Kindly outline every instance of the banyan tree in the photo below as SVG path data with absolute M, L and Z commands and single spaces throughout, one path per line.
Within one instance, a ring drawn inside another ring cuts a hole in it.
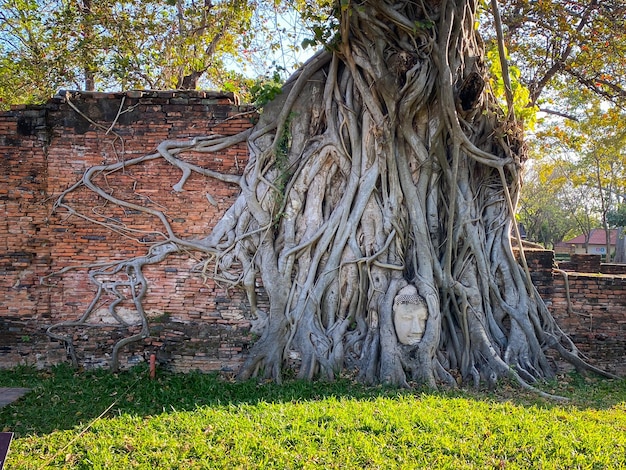
M 569 338 L 561 331 L 531 282 L 522 254 L 516 258 L 511 240 L 516 234 L 514 215 L 525 157 L 521 123 L 497 102 L 490 87 L 483 45 L 475 24 L 478 0 L 364 0 L 336 3 L 336 33 L 331 42 L 308 61 L 285 83 L 282 93 L 264 108 L 257 125 L 237 136 L 200 138 L 190 142 L 163 142 L 157 154 L 182 171 L 179 190 L 192 172 L 240 185 L 240 195 L 211 232 L 201 239 L 182 239 L 169 230 L 167 239 L 151 248 L 148 255 L 119 263 L 116 268 L 143 282 L 142 267 L 181 250 L 195 250 L 206 255 L 207 273 L 233 280 L 247 293 L 253 326 L 258 336 L 238 374 L 242 380 L 255 376 L 279 380 L 285 368 L 296 368 L 298 378 L 335 377 L 345 372 L 366 383 L 425 384 L 496 383 L 501 377 L 513 378 L 525 387 L 555 373 L 548 349 L 578 367 L 587 367 Z M 246 139 L 250 157 L 242 177 L 221 175 L 185 161 L 185 151 L 215 152 Z M 93 176 L 143 162 L 138 159 L 90 169 L 80 182 L 114 203 L 125 205 L 93 184 Z M 257 286 L 261 284 L 269 299 L 269 309 L 258 307 Z M 136 304 L 140 311 L 143 292 L 137 291 Z

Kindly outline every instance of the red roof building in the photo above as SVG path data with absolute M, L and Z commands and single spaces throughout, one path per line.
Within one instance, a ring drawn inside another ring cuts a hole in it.
M 592 229 L 590 233 L 588 244 L 585 247 L 585 235 L 580 235 L 569 240 L 558 243 L 555 247 L 555 252 L 558 253 L 581 254 L 595 254 L 606 255 L 606 231 L 603 229 Z M 617 229 L 610 229 L 610 241 L 611 251 L 614 252 L 617 238 Z

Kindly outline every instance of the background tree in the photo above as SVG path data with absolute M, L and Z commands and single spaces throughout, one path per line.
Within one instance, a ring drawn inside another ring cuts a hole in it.
M 626 195 L 621 194 L 617 197 L 620 201 L 615 209 L 612 210 L 607 213 L 607 221 L 609 226 L 617 228 L 616 246 L 615 257 L 614 261 L 617 263 L 626 263 Z
M 621 201 L 615 209 L 608 212 L 607 215 L 607 220 L 611 227 L 622 227 L 626 226 L 626 203 L 622 202 Z
M 384 0 L 353 2 L 334 2 L 329 24 L 336 25 L 324 47 L 288 80 L 279 96 L 265 107 L 256 127 L 237 136 L 199 138 L 189 142 L 163 142 L 158 154 L 183 171 L 178 190 L 193 171 L 240 185 L 241 195 L 208 236 L 201 240 L 188 240 L 175 235 L 165 215 L 159 212 L 166 236 L 146 256 L 114 264 L 115 273 L 127 272 L 134 284 L 146 282 L 141 271 L 144 265 L 159 262 L 172 252 L 196 250 L 207 254 L 206 269 L 240 286 L 247 292 L 254 323 L 260 334 L 239 374 L 241 380 L 255 375 L 280 380 L 285 367 L 295 364 L 300 378 L 334 377 L 346 370 L 365 382 L 406 385 L 412 380 L 426 384 L 495 383 L 503 377 L 512 377 L 524 386 L 555 373 L 545 350 L 552 348 L 580 368 L 589 367 L 578 356 L 576 347 L 560 329 L 533 287 L 529 273 L 518 264 L 509 242 L 526 151 L 511 99 L 503 112 L 490 89 L 484 48 L 475 25 L 478 2 L 429 0 L 415 3 Z M 185 152 L 212 152 L 245 139 L 249 144 L 250 158 L 242 177 L 215 174 L 185 161 Z M 81 183 L 114 205 L 155 212 L 112 196 L 99 186 L 101 177 L 156 156 L 95 167 L 87 171 Z M 397 312 L 407 311 L 426 321 L 418 332 L 399 332 Z M 269 311 L 263 311 L 256 302 L 256 285 L 261 283 L 269 298 Z M 79 184 L 60 197 L 59 208 L 65 207 L 69 193 L 79 189 Z
M 576 198 L 577 191 L 569 186 L 566 178 L 560 177 L 554 170 L 553 166 L 532 161 L 533 171 L 524 176 L 524 186 L 520 196 L 519 208 L 517 214 L 518 221 L 522 223 L 526 230 L 528 240 L 540 243 L 547 248 L 553 249 L 556 244 L 571 236 L 576 235 L 581 226 L 577 221 L 577 216 L 583 216 L 581 220 L 588 220 L 584 211 L 584 199 Z M 585 232 L 589 233 L 590 227 Z
M 538 231 L 529 231 L 529 237 L 543 230 L 547 234 L 545 243 L 539 235 L 538 241 L 548 248 L 552 248 L 558 243 L 566 239 L 582 234 L 585 240 L 584 244 L 587 249 L 592 230 L 601 226 L 597 202 L 591 197 L 587 188 L 583 186 L 574 186 L 571 181 L 570 172 L 577 172 L 568 161 L 556 161 L 546 166 L 561 176 L 548 172 L 537 180 L 532 178 L 525 181 L 520 201 L 518 216 L 521 222 L 535 223 Z
M 161 68 L 165 87 L 188 89 L 195 89 L 200 78 L 205 74 L 217 78 L 224 65 L 222 58 L 225 53 L 234 53 L 241 46 L 245 46 L 252 35 L 250 21 L 254 5 L 245 0 L 233 0 L 217 2 L 206 0 L 200 5 L 183 0 L 169 0 L 176 8 L 176 18 L 171 18 L 171 29 L 169 33 L 162 36 L 160 47 Z M 153 46 L 151 52 L 155 52 Z
M 607 100 L 623 104 L 626 99 L 626 6 L 622 0 L 601 1 L 597 0 L 561 0 L 539 1 L 516 0 L 510 1 L 500 0 L 503 22 L 505 26 L 505 42 L 515 64 L 522 69 L 523 80 L 530 92 L 530 105 L 541 105 L 546 111 L 567 112 L 554 93 L 567 89 L 586 89 Z
M 624 114 L 617 106 L 608 104 L 586 93 L 586 104 L 577 108 L 577 120 L 567 120 L 559 125 L 549 128 L 541 134 L 544 144 L 551 141 L 556 146 L 548 147 L 554 152 L 552 169 L 564 174 L 575 190 L 582 191 L 587 202 L 580 201 L 580 207 L 587 207 L 590 202 L 607 234 L 607 262 L 611 261 L 611 250 L 608 233 L 611 225 L 609 215 L 618 209 L 621 196 L 626 192 L 626 128 L 624 124 Z
M 42 21 L 39 6 L 34 2 L 27 0 L 16 0 L 12 1 L 3 1 L 0 6 L 0 91 L 2 100 L 1 105 L 5 108 L 10 104 L 28 103 L 46 100 L 61 83 L 58 79 L 62 60 L 58 60 L 60 53 L 52 39 L 52 33 Z M 42 5 L 45 12 L 48 8 L 47 4 Z M 48 42 L 51 47 L 46 49 Z
M 268 73 L 267 58 L 272 56 L 281 70 L 291 71 L 293 65 L 301 62 L 299 45 L 303 38 L 302 23 L 308 25 L 313 33 L 309 43 L 324 43 L 329 39 L 328 16 L 323 14 L 330 1 L 267 2 L 256 0 L 175 0 L 161 1 L 118 0 L 63 2 L 59 0 L 0 0 L 0 93 L 5 104 L 43 101 L 61 87 L 84 89 L 168 88 L 190 86 L 199 76 L 203 87 L 229 88 L 247 86 L 243 78 L 228 66 L 240 61 L 238 68 L 249 69 L 250 62 L 262 66 L 251 73 L 256 76 Z M 560 0 L 533 2 L 517 0 L 500 2 L 506 46 L 512 63 L 520 72 L 519 83 L 525 85 L 531 106 L 539 104 L 549 112 L 567 113 L 559 101 L 550 103 L 561 89 L 582 86 L 617 102 L 624 99 L 625 37 L 624 6 L 622 1 Z M 479 15 L 490 51 L 495 51 L 491 14 L 487 11 Z M 304 22 L 297 22 L 294 7 L 301 13 Z
M 520 70 L 518 81 L 528 89 L 527 105 L 532 109 L 540 109 L 551 116 L 540 125 L 541 132 L 530 136 L 530 140 L 537 139 L 537 158 L 547 158 L 553 171 L 571 176 L 578 183 L 559 185 L 561 195 L 548 206 L 554 208 L 554 202 L 571 213 L 570 219 L 575 219 L 582 233 L 588 236 L 592 226 L 591 222 L 602 212 L 599 193 L 579 184 L 577 176 L 584 169 L 577 167 L 580 159 L 579 149 L 572 147 L 573 139 L 569 137 L 570 124 L 586 117 L 587 101 L 601 99 L 606 103 L 613 103 L 618 107 L 623 107 L 626 101 L 626 51 L 625 4 L 621 1 L 604 2 L 593 0 L 562 1 L 558 0 L 531 2 L 524 0 L 500 1 L 505 41 L 511 63 Z M 534 191 L 545 191 L 544 200 L 555 191 L 547 185 L 536 186 L 535 181 L 529 181 L 530 189 L 522 194 L 521 215 L 531 212 L 537 214 L 537 206 L 524 208 L 525 204 L 536 202 L 539 197 Z M 614 136 L 618 131 L 619 121 L 612 120 L 616 114 L 605 113 L 602 129 Z M 482 23 L 488 46 L 493 51 L 493 22 L 489 15 L 484 15 Z M 557 184 L 560 178 L 551 178 L 551 184 Z M 598 206 L 594 208 L 589 201 L 598 201 Z M 556 161 L 560 161 L 561 169 L 557 169 Z
M 526 225 L 529 239 L 547 243 L 550 237 L 542 238 L 544 232 L 555 236 L 551 239 L 552 247 L 566 238 L 581 234 L 585 237 L 585 247 L 588 243 L 591 231 L 601 225 L 600 212 L 600 203 L 586 185 L 580 185 L 581 168 L 576 161 L 580 159 L 578 153 L 571 148 L 576 145 L 570 142 L 571 137 L 578 143 L 578 137 L 566 130 L 563 123 L 559 121 L 559 125 L 541 126 L 545 129 L 537 133 L 530 146 L 532 158 L 524 176 L 524 188 L 521 194 L 518 212 L 518 220 Z
M 250 87 L 250 79 L 243 78 L 240 63 L 253 55 L 271 57 L 281 41 L 294 52 L 298 31 L 287 31 L 291 26 L 286 20 L 277 26 L 276 22 L 284 6 L 250 0 L 208 0 L 199 3 L 193 0 L 172 0 L 165 2 L 154 0 L 114 0 L 67 2 L 56 0 L 0 0 L 0 95 L 3 107 L 13 104 L 45 101 L 60 88 L 88 90 L 196 88 L 200 83 L 203 87 L 238 90 Z M 271 72 L 271 63 L 256 61 L 263 72 Z M 270 34 L 270 29 L 284 32 L 281 36 Z

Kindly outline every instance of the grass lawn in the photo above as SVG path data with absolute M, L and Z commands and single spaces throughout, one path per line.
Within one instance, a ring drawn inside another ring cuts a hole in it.
M 0 410 L 0 428 L 15 433 L 5 469 L 65 468 L 70 469 L 390 469 L 440 468 L 459 469 L 597 469 L 626 468 L 626 380 L 610 381 L 570 375 L 562 377 L 558 383 L 544 384 L 544 390 L 572 397 L 566 405 L 552 402 L 504 384 L 497 392 L 402 390 L 380 387 L 362 387 L 343 380 L 331 383 L 290 381 L 282 385 L 226 382 L 212 375 L 194 373 L 179 375 L 160 373 L 156 380 L 150 380 L 145 367 L 114 375 L 106 371 L 77 372 L 65 366 L 42 372 L 24 368 L 0 372 L 0 387 L 29 387 L 33 390 L 19 401 Z

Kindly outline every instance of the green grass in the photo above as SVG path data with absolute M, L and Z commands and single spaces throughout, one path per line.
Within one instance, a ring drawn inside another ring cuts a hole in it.
M 0 372 L 0 386 L 24 386 L 34 389 L 17 402 L 0 410 L 0 427 L 16 433 L 5 469 L 67 468 L 72 469 L 286 469 L 328 468 L 355 469 L 367 468 L 534 469 L 601 469 L 626 467 L 626 380 L 608 381 L 571 375 L 544 386 L 544 390 L 572 397 L 568 405 L 557 404 L 504 384 L 497 392 L 435 392 L 357 386 L 344 379 L 333 383 L 290 381 L 281 386 L 253 382 L 229 383 L 215 376 L 194 373 L 185 375 L 163 374 L 151 381 L 143 367 L 115 375 L 102 371 L 76 372 L 67 367 L 57 367 L 51 371 L 39 372 L 26 368 Z M 95 419 L 113 404 L 101 419 Z

